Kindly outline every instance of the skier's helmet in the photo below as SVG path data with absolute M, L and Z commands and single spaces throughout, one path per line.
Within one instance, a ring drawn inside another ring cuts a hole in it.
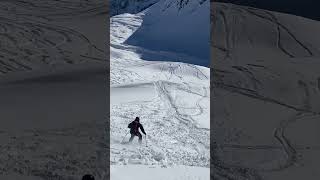
M 139 119 L 141 118 L 137 117 L 136 116 L 135 121 L 139 122 L 141 120 Z
M 92 175 L 87 174 L 83 176 L 82 179 L 83 180 L 95 180 L 95 179 L 93 175 Z

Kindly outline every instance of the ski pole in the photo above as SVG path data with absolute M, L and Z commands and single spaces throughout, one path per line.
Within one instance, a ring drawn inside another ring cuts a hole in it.
M 121 142 L 121 144 L 122 144 L 125 138 L 129 132 L 128 130 L 127 132 L 123 138 Z
M 145 135 L 146 143 L 146 148 L 147 146 L 147 135 Z

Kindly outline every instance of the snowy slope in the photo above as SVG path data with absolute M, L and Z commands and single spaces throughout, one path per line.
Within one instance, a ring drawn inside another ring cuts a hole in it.
M 319 141 L 317 141 L 319 123 L 320 105 L 319 101 L 320 95 L 319 81 L 320 69 L 320 39 L 317 35 L 320 30 L 320 22 L 296 16 L 229 4 L 214 3 L 212 14 L 212 50 L 215 58 L 212 62 L 213 72 L 213 106 L 212 119 L 214 136 L 212 137 L 217 146 L 212 151 L 214 171 L 214 179 L 225 179 L 225 177 L 236 177 L 240 179 L 282 179 L 290 177 L 290 179 L 315 179 L 320 176 L 317 170 L 319 158 L 310 158 L 319 152 Z M 302 135 L 301 131 L 309 133 Z
M 11 73 L 0 77 L 0 90 L 1 100 L 0 104 L 1 108 L 0 135 L 1 148 L 0 163 L 1 168 L 0 179 L 64 179 L 77 180 L 84 172 L 89 172 L 101 179 L 106 167 L 105 163 L 107 160 L 104 155 L 106 150 L 104 121 L 106 105 L 106 101 L 101 97 L 107 94 L 105 87 L 105 69 L 103 63 L 88 63 L 80 65 L 70 65 L 54 69 L 48 68 L 36 71 L 28 72 Z
M 42 68 L 53 67 L 70 64 L 77 64 L 85 62 L 99 61 L 104 62 L 106 55 L 105 40 L 101 35 L 105 34 L 105 29 L 108 27 L 102 23 L 106 18 L 103 14 L 107 12 L 107 3 L 96 0 L 79 0 L 81 1 L 70 0 L 65 1 L 59 0 L 55 1 L 39 0 L 26 0 L 24 1 L 0 1 L 0 8 L 0 75 L 13 72 L 38 70 Z
M 107 159 L 106 122 L 107 95 L 106 76 L 106 54 L 108 54 L 106 46 L 108 39 L 106 30 L 107 26 L 106 22 L 107 2 L 98 0 L 29 0 L 17 1 L 0 1 L 0 112 L 1 116 L 0 125 L 0 179 L 21 180 L 25 179 L 42 180 L 54 179 L 67 180 L 79 180 L 84 173 L 93 174 L 97 179 L 106 180 Z
M 145 11 L 144 12 L 143 22 L 140 28 L 126 40 L 127 44 L 138 46 L 151 50 L 158 51 L 167 51 L 184 54 L 195 57 L 192 61 L 182 58 L 177 61 L 205 66 L 209 66 L 210 48 L 209 40 L 210 38 L 210 4 L 209 0 L 203 1 L 196 0 L 194 1 L 186 1 L 168 0 L 166 1 L 160 1 Z M 143 57 L 145 53 L 141 53 Z
M 143 12 L 136 14 L 123 14 L 112 17 L 110 21 L 110 37 L 111 45 L 110 49 L 111 57 L 110 61 L 111 67 L 111 117 L 110 125 L 111 133 L 110 146 L 111 179 L 128 179 L 122 171 L 130 172 L 130 179 L 150 179 L 156 174 L 162 174 L 164 179 L 186 179 L 190 178 L 209 179 L 209 107 L 209 86 L 210 74 L 208 68 L 176 61 L 194 61 L 195 58 L 186 54 L 169 51 L 154 51 L 141 46 L 129 45 L 125 43 L 142 25 L 147 15 Z M 120 143 L 128 141 L 129 135 L 125 136 L 128 131 L 127 126 L 136 116 L 140 117 L 147 133 L 147 140 L 144 139 L 143 144 L 139 145 L 136 138 L 130 146 Z M 146 172 L 141 175 L 134 173 L 137 169 Z M 185 173 L 191 170 L 195 170 L 194 175 Z

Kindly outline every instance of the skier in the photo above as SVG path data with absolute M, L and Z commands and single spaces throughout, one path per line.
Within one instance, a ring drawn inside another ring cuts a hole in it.
M 134 136 L 138 136 L 139 138 L 139 142 L 141 145 L 142 141 L 142 136 L 140 132 L 139 131 L 139 127 L 143 134 L 144 132 L 145 136 L 146 134 L 142 125 L 139 121 L 140 121 L 140 118 L 138 117 L 136 117 L 134 121 L 131 122 L 128 126 L 129 129 L 130 127 L 130 132 L 131 136 L 129 140 L 129 143 L 131 143 L 134 137 Z

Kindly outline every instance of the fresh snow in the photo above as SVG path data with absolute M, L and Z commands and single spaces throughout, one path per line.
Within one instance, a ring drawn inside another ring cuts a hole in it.
M 210 140 L 209 136 L 210 132 L 209 128 L 210 124 L 209 114 L 210 110 L 210 91 L 209 87 L 210 77 L 210 68 L 191 64 L 185 62 L 198 62 L 202 58 L 176 51 L 168 51 L 168 49 L 155 50 L 142 46 L 130 45 L 126 43 L 129 38 L 142 27 L 148 10 L 137 14 L 130 14 L 126 13 L 111 17 L 110 22 L 110 55 L 111 73 L 110 80 L 111 84 L 110 147 L 111 176 L 112 180 L 121 179 L 155 179 L 155 175 L 162 179 L 209 179 Z M 143 144 L 139 145 L 136 136 L 132 144 L 122 144 L 123 138 L 126 143 L 130 135 L 125 136 L 128 131 L 127 125 L 138 115 L 147 133 L 147 140 L 143 135 Z M 141 36 L 141 41 L 145 40 Z

